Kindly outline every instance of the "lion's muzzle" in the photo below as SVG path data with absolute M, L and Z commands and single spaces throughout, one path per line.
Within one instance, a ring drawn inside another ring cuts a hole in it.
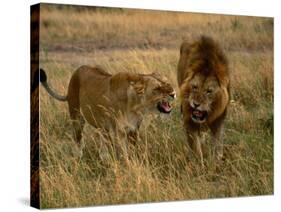
M 191 118 L 193 122 L 198 123 L 200 124 L 205 122 L 206 121 L 208 116 L 208 112 L 203 110 L 201 110 L 191 107 Z

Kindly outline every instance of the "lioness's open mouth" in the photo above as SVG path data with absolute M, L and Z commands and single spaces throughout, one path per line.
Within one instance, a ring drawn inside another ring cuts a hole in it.
M 191 117 L 194 122 L 198 123 L 202 123 L 206 121 L 208 115 L 207 111 L 202 111 L 197 109 L 191 108 Z
M 157 108 L 160 112 L 165 113 L 170 113 L 172 109 L 172 108 L 169 102 L 164 100 L 161 101 L 157 103 Z

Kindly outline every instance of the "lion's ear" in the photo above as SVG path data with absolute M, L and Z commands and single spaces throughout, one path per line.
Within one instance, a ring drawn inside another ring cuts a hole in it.
M 228 77 L 226 76 L 220 76 L 218 77 L 221 85 L 225 87 L 228 87 L 230 81 Z
M 230 82 L 228 74 L 227 69 L 225 66 L 221 65 L 219 65 L 216 70 L 217 73 L 216 74 L 220 84 L 221 85 L 225 87 L 229 87 L 228 86 Z
M 181 44 L 180 51 L 180 55 L 184 54 L 182 53 L 188 54 L 190 49 L 190 43 L 186 41 L 185 41 Z

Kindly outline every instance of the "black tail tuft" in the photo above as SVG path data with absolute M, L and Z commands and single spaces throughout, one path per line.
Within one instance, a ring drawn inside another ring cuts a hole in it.
M 41 82 L 46 82 L 47 80 L 47 76 L 44 70 L 42 69 L 40 69 L 40 82 L 43 83 Z

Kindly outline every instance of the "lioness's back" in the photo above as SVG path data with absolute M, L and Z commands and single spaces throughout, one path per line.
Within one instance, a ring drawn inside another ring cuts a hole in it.
M 83 80 L 91 78 L 103 79 L 106 78 L 113 76 L 102 69 L 103 68 L 97 67 L 93 67 L 84 65 L 84 66 L 79 67 L 76 71 L 79 74 L 80 80 Z M 76 74 L 75 72 L 73 76 Z
M 86 97 L 91 99 L 91 97 L 95 96 L 97 97 L 104 94 L 108 88 L 106 85 L 108 85 L 108 81 L 109 81 L 112 75 L 108 73 L 102 69 L 98 67 L 82 66 L 81 67 L 77 69 L 76 73 L 74 73 L 73 78 L 77 75 L 78 75 L 79 79 L 80 99 L 82 102 L 81 98 Z

